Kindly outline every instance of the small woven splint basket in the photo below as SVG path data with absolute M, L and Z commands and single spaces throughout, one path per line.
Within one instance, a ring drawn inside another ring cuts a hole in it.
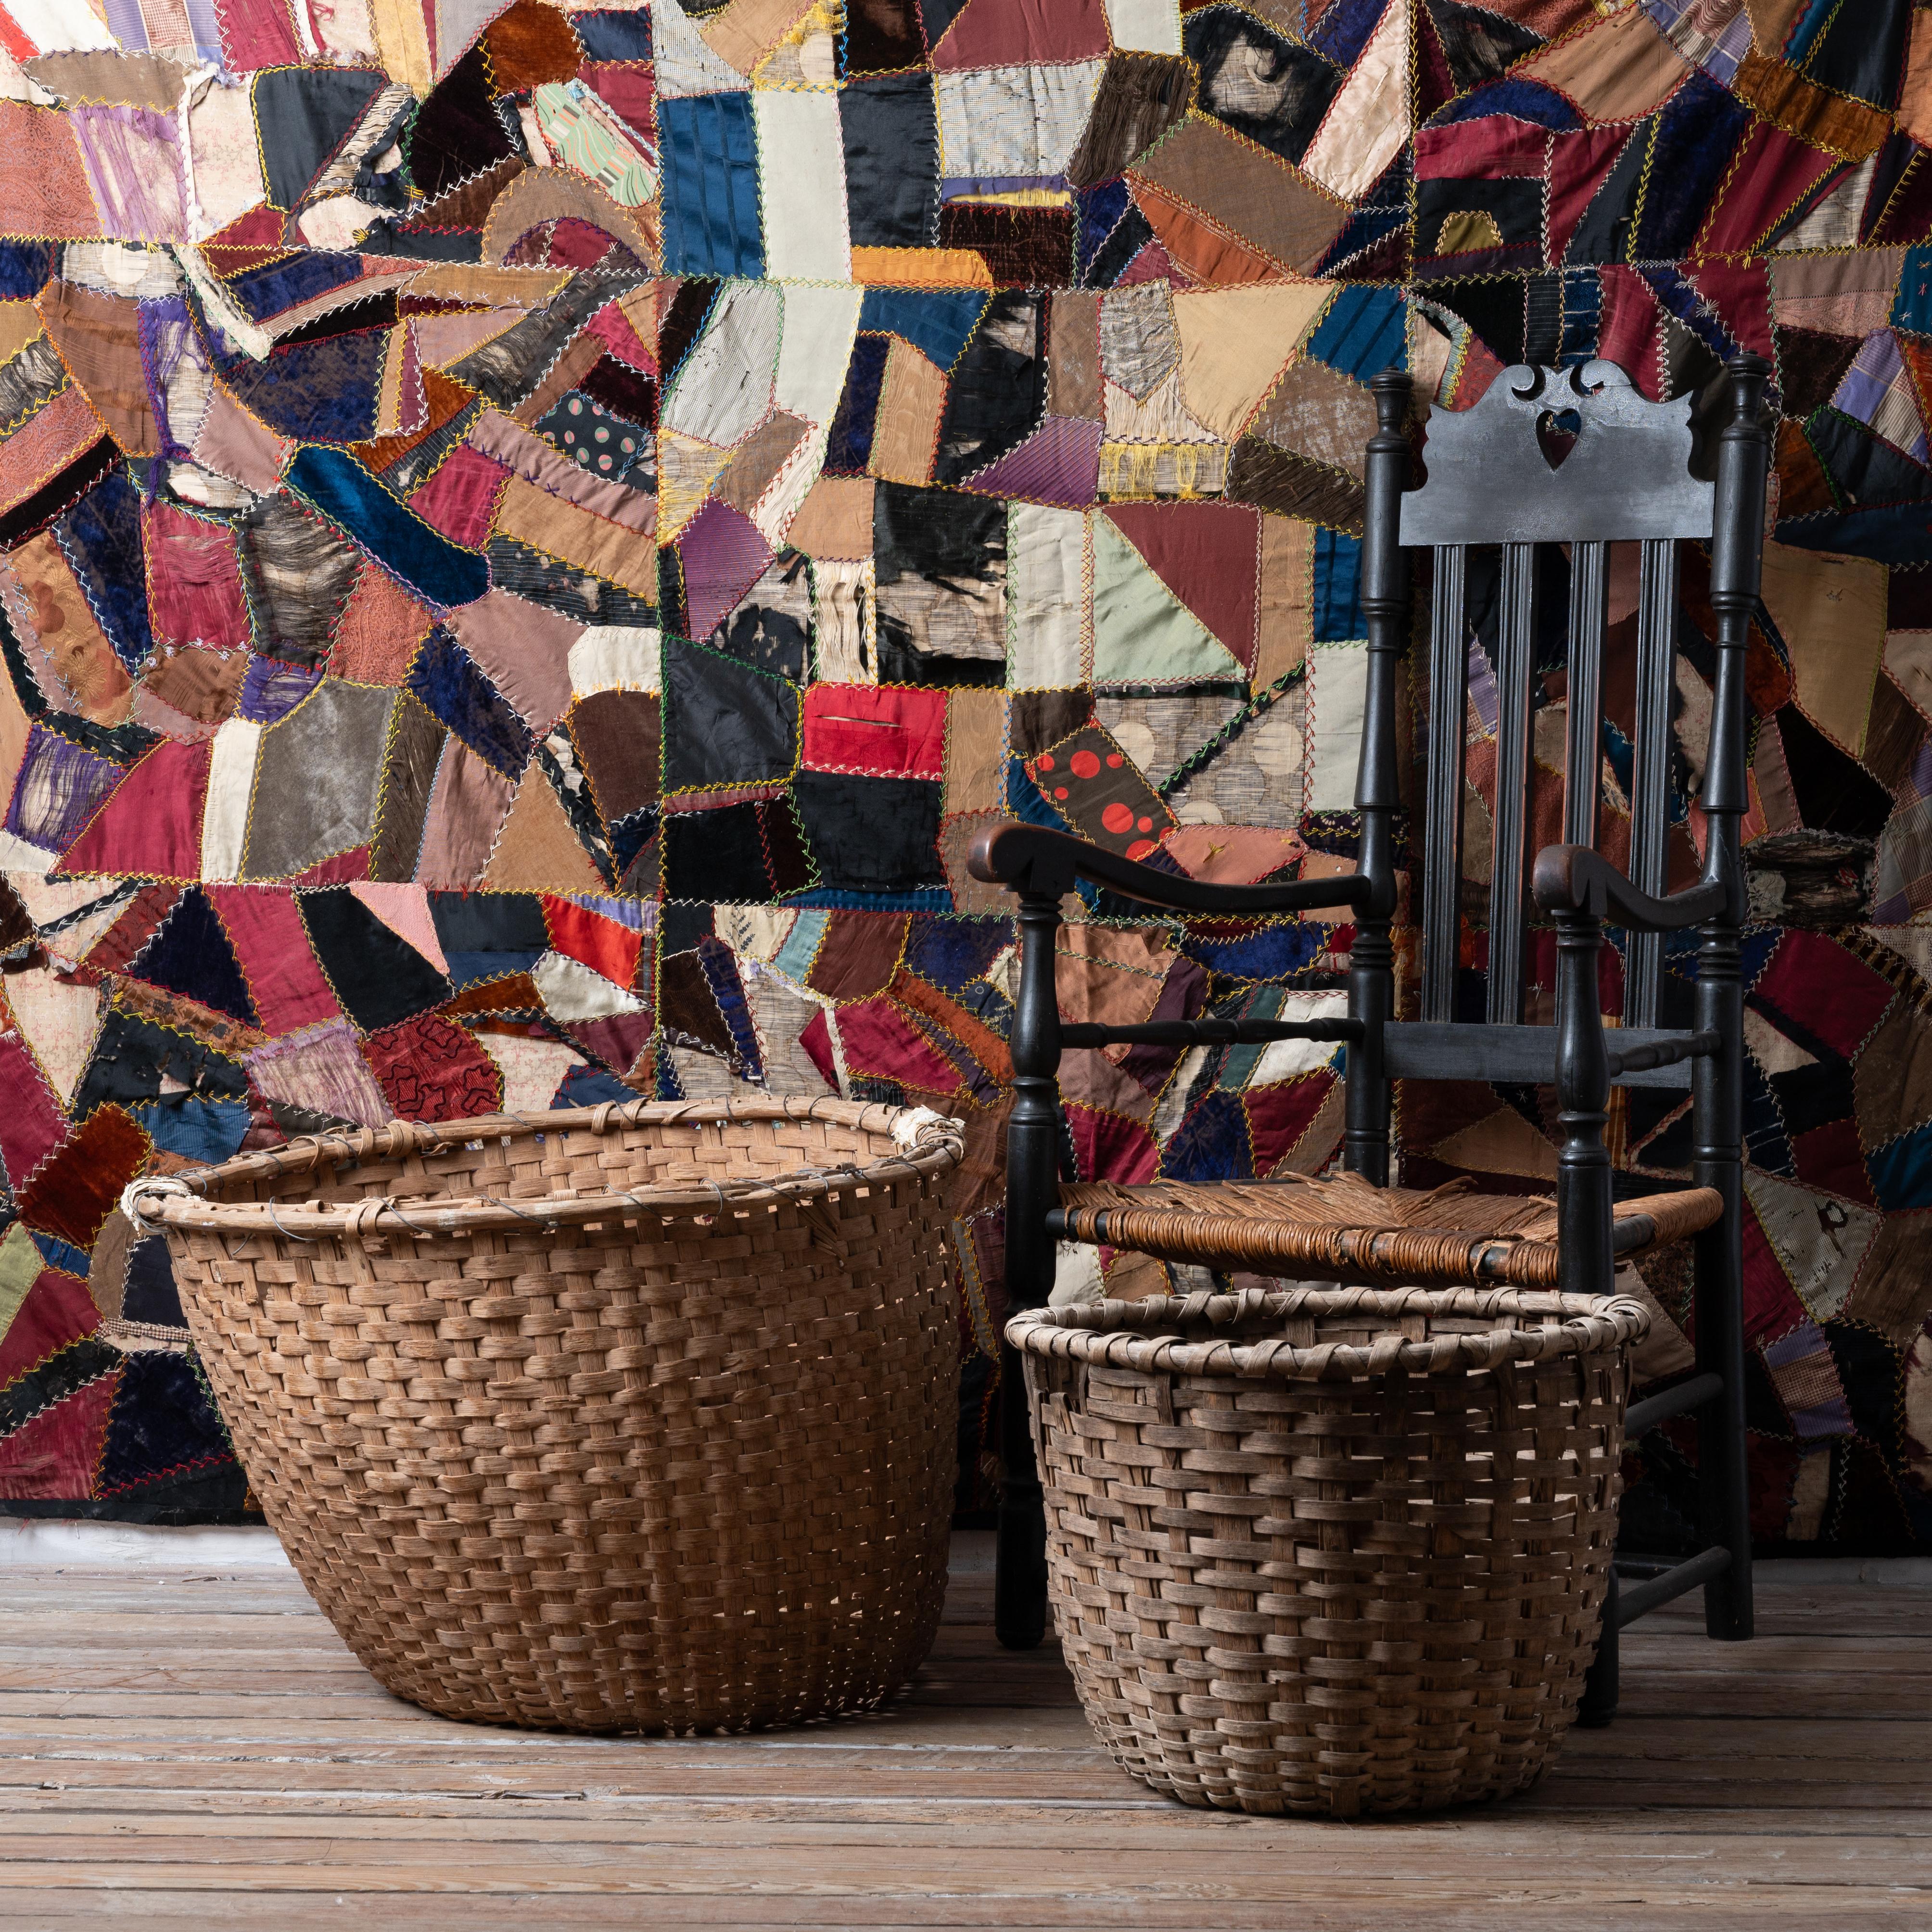
M 1093 1726 L 1125 1770 L 1184 1802 L 1267 1814 L 1368 1814 L 1441 1807 L 1516 1792 L 1535 1780 L 1571 1722 L 1598 1641 L 1615 1534 L 1630 1346 L 1648 1324 L 1639 1302 L 1534 1291 L 1348 1288 L 1171 1298 L 1043 1310 L 1014 1318 L 1006 1332 L 1023 1355 L 1047 1509 L 1050 1586 L 1059 1634 Z
M 304 1582 L 359 1659 L 387 1689 L 444 1715 L 548 1729 L 672 1732 L 770 1725 L 874 1706 L 906 1681 L 933 1641 L 944 1592 L 956 1451 L 958 1342 L 944 1184 L 962 1152 L 956 1123 L 886 1106 L 764 1099 L 646 1104 L 332 1133 L 128 1191 L 130 1214 L 166 1232 L 192 1334 L 254 1488 Z

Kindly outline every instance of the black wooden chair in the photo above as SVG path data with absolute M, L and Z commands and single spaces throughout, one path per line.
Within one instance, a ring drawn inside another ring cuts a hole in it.
M 1412 485 L 1408 377 L 1386 372 L 1373 383 L 1379 430 L 1368 446 L 1363 590 L 1370 664 L 1357 796 L 1361 843 L 1354 875 L 1248 886 L 1205 884 L 1132 862 L 1064 833 L 1010 821 L 981 836 L 970 869 L 1017 895 L 1021 979 L 1010 1043 L 1016 1079 L 1007 1151 L 1006 1292 L 1015 1310 L 1049 1298 L 1058 1241 L 1102 1242 L 1216 1268 L 1366 1283 L 1516 1284 L 1609 1294 L 1619 1260 L 1694 1235 L 1695 1371 L 1630 1409 L 1630 1438 L 1676 1414 L 1696 1417 L 1702 1549 L 1684 1562 L 1619 1553 L 1582 1720 L 1607 1722 L 1616 1700 L 1618 1628 L 1701 1585 L 1708 1635 L 1735 1641 L 1753 1634 L 1741 1310 L 1742 820 L 1748 808 L 1744 656 L 1759 588 L 1769 453 L 1764 362 L 1742 356 L 1727 367 L 1712 482 L 1696 473 L 1692 399 L 1650 404 L 1614 364 L 1508 370 L 1473 408 L 1429 418 L 1421 486 Z M 1062 1185 L 1058 1068 L 1063 1049 L 1121 1042 L 1180 1047 L 1289 1039 L 1347 1042 L 1344 1174 L 1293 1185 Z M 1114 1026 L 1061 1022 L 1054 967 L 1063 898 L 1082 880 L 1119 898 L 1189 915 L 1248 917 L 1348 904 L 1357 915 L 1346 1018 L 1300 1022 L 1211 1018 Z M 1562 1135 L 1554 1208 L 1505 1197 L 1390 1187 L 1392 1079 L 1554 1083 Z M 1495 672 L 1498 710 L 1487 976 L 1480 1021 L 1458 1013 L 1469 551 L 1501 545 Z M 1667 894 L 1666 860 L 1679 542 L 1708 542 L 1716 674 L 1702 798 L 1706 849 L 1697 884 Z M 1397 1021 L 1390 924 L 1398 903 L 1396 676 L 1408 645 L 1412 550 L 1432 548 L 1419 1016 Z M 1597 853 L 1610 543 L 1642 543 L 1629 876 Z M 1564 842 L 1527 861 L 1539 544 L 1570 547 Z M 1007 1400 L 995 1613 L 1001 1641 L 1024 1648 L 1042 1640 L 1046 1613 L 1043 1504 L 1023 1401 Z M 1693 1185 L 1620 1201 L 1604 1136 L 1612 1086 L 1688 1086 L 1692 1092 Z M 1556 1025 L 1522 1023 L 1528 899 L 1556 926 Z M 1663 934 L 1698 928 L 1693 1027 L 1658 1025 Z M 1622 1025 L 1606 1029 L 1600 1010 L 1598 956 L 1606 922 L 1626 932 Z M 1564 422 L 1581 426 L 1556 468 L 1544 450 Z M 1006 1390 L 1022 1386 L 1010 1348 Z

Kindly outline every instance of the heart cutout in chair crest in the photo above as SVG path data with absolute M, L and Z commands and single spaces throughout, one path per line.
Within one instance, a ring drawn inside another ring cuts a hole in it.
M 1535 427 L 1538 445 L 1547 466 L 1553 472 L 1559 469 L 1574 451 L 1583 426 L 1580 412 L 1573 408 L 1558 411 L 1546 410 L 1538 416 Z

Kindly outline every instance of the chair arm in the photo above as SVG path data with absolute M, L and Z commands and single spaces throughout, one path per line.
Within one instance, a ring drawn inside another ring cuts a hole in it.
M 1360 873 L 1268 885 L 1216 885 L 1170 874 L 1123 857 L 1066 833 L 1008 820 L 977 835 L 970 848 L 967 867 L 974 878 L 1022 893 L 1064 897 L 1078 877 L 1143 902 L 1178 910 L 1234 916 L 1297 911 L 1345 904 L 1359 910 L 1373 890 L 1370 879 Z
M 1724 884 L 1710 880 L 1660 898 L 1636 888 L 1624 874 L 1588 846 L 1551 845 L 1538 854 L 1534 868 L 1532 892 L 1537 904 L 1544 912 L 1582 912 L 1636 931 L 1662 932 L 1690 928 L 1720 914 L 1727 902 Z

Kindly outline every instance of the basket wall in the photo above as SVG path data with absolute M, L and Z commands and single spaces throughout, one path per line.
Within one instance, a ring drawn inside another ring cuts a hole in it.
M 1262 1813 L 1359 1814 L 1423 1809 L 1510 1794 L 1534 1780 L 1570 1725 L 1597 1642 L 1615 1535 L 1628 1372 L 1626 1351 L 1453 1374 L 1379 1376 L 1340 1382 L 1181 1376 L 1025 1354 L 1047 1507 L 1052 1602 L 1084 1706 L 1105 1745 L 1129 1772 L 1185 1802 Z
M 190 1326 L 254 1489 L 305 1583 L 362 1661 L 388 1689 L 446 1715 L 571 1730 L 674 1731 L 769 1724 L 876 1704 L 904 1680 L 931 1646 L 943 1598 L 955 1453 L 958 1334 L 939 1182 L 909 1180 L 701 1222 L 646 1216 L 580 1227 L 436 1239 L 288 1240 L 169 1232 Z M 811 1120 L 758 1120 L 509 1140 L 284 1177 L 213 1198 L 318 1200 L 469 1192 L 524 1199 L 711 1174 L 740 1178 L 890 1154 L 889 1138 Z

